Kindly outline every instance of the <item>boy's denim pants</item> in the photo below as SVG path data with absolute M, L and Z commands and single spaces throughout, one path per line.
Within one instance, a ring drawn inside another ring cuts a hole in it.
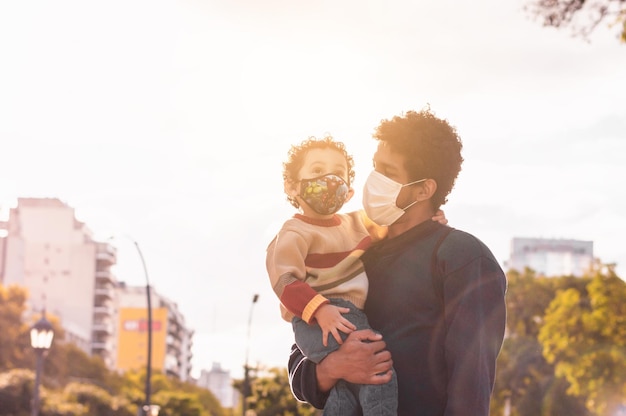
M 394 370 L 392 381 L 382 385 L 356 385 L 340 380 L 331 391 L 324 409 L 324 416 L 397 416 L 397 378 Z M 309 325 L 300 318 L 294 317 L 292 321 L 296 344 L 309 360 L 318 363 L 330 353 L 337 350 L 340 346 L 332 335 L 328 335 L 327 346 L 323 345 L 321 328 L 316 324 Z M 336 306 L 349 308 L 350 312 L 342 315 L 356 326 L 357 330 L 366 329 L 371 329 L 365 313 L 350 302 L 342 299 L 330 298 L 330 303 Z M 340 332 L 344 341 L 348 334 Z

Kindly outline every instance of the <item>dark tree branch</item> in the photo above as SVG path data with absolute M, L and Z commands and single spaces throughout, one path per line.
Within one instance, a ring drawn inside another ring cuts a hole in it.
M 620 39 L 626 42 L 626 0 L 535 0 L 527 4 L 524 9 L 534 17 L 542 22 L 543 26 L 558 28 L 570 27 L 573 35 L 588 40 L 589 36 L 598 26 L 602 22 L 608 22 L 610 27 L 618 23 L 620 30 Z

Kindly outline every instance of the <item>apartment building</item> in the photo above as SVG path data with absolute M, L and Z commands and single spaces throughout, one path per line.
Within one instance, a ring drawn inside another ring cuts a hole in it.
M 28 290 L 28 308 L 31 313 L 40 313 L 43 309 L 59 318 L 66 334 L 66 340 L 74 343 L 89 354 L 102 356 L 107 366 L 112 367 L 116 353 L 115 330 L 115 279 L 110 267 L 116 263 L 116 249 L 108 243 L 94 241 L 90 229 L 75 217 L 74 209 L 55 198 L 19 198 L 17 207 L 10 209 L 8 221 L 1 224 L 4 237 L 0 237 L 0 282 L 5 285 L 18 285 Z
M 102 357 L 108 368 L 122 370 L 145 367 L 147 360 L 147 299 L 145 287 L 130 287 L 119 281 L 110 269 L 117 263 L 117 250 L 111 243 L 95 241 L 92 233 L 86 225 L 76 219 L 74 209 L 56 198 L 19 198 L 17 207 L 10 209 L 8 221 L 0 221 L 0 282 L 4 285 L 16 284 L 28 290 L 28 311 L 38 315 L 43 309 L 59 318 L 65 332 L 65 341 L 73 342 L 89 354 Z M 191 352 L 193 332 L 185 324 L 185 320 L 176 303 L 160 295 L 153 288 L 151 292 L 153 324 L 152 358 L 153 368 L 187 381 L 191 370 Z
M 533 269 L 537 274 L 545 276 L 562 276 L 566 275 L 581 276 L 591 267 L 593 260 L 593 241 L 588 241 L 565 239 L 521 238 L 513 238 L 511 242 L 510 259 L 506 262 L 507 268 L 522 271 L 527 267 Z
M 180 312 L 176 303 L 160 295 L 151 288 L 150 294 L 152 330 L 152 368 L 184 381 L 190 380 L 193 331 L 186 326 L 184 317 Z M 117 288 L 117 296 L 119 304 L 118 335 L 119 346 L 117 359 L 115 367 L 121 371 L 144 368 L 147 362 L 147 332 L 149 327 L 147 309 L 147 294 L 145 286 L 129 286 L 121 282 Z

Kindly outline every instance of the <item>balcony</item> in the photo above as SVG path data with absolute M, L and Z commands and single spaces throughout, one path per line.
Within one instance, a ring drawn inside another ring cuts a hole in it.
M 102 355 L 103 353 L 107 353 L 108 355 L 108 351 L 112 348 L 107 340 L 97 339 L 99 340 L 94 340 L 91 345 L 92 347 L 92 351 L 97 354 Z
M 180 355 L 182 352 L 180 348 L 177 348 L 177 346 L 172 344 L 167 344 L 166 347 L 166 352 L 169 354 L 176 356 Z
M 171 336 L 169 333 L 166 339 L 166 344 L 170 346 L 172 346 L 179 350 L 180 350 L 182 345 L 182 341 L 180 338 Z
M 105 321 L 101 321 L 99 322 L 95 322 L 93 326 L 94 339 L 95 338 L 100 338 L 101 334 L 109 335 L 113 335 L 114 331 L 113 324 L 110 322 Z
M 108 300 L 112 300 L 114 298 L 115 292 L 114 288 L 112 286 L 104 285 L 97 285 L 94 291 L 95 297 L 95 306 L 103 306 Z
M 93 308 L 94 316 L 94 321 L 97 321 L 104 317 L 112 316 L 114 311 L 113 311 L 112 307 L 107 303 L 109 302 L 102 302 L 104 303 L 98 305 Z
M 180 378 L 181 367 L 179 363 L 179 361 L 176 356 L 167 354 L 169 355 L 166 355 L 165 360 L 164 366 L 167 374 L 170 375 Z
M 111 245 L 107 243 L 96 243 L 96 261 L 110 265 L 116 264 L 117 252 L 116 248 Z
M 110 270 L 97 270 L 95 274 L 96 280 L 97 282 L 102 283 L 106 283 L 113 284 L 114 282 L 114 277 Z

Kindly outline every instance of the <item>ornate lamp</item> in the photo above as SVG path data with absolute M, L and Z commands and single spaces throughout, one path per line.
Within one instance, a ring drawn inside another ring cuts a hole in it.
M 44 357 L 51 346 L 54 335 L 53 328 L 50 322 L 45 317 L 45 309 L 42 313 L 42 317 L 32 326 L 30 331 L 31 341 L 31 345 L 34 349 L 37 356 L 34 389 L 31 411 L 31 416 L 38 416 L 40 403 L 39 402 L 39 391 L 41 380 L 41 374 L 43 370 L 43 363 Z

